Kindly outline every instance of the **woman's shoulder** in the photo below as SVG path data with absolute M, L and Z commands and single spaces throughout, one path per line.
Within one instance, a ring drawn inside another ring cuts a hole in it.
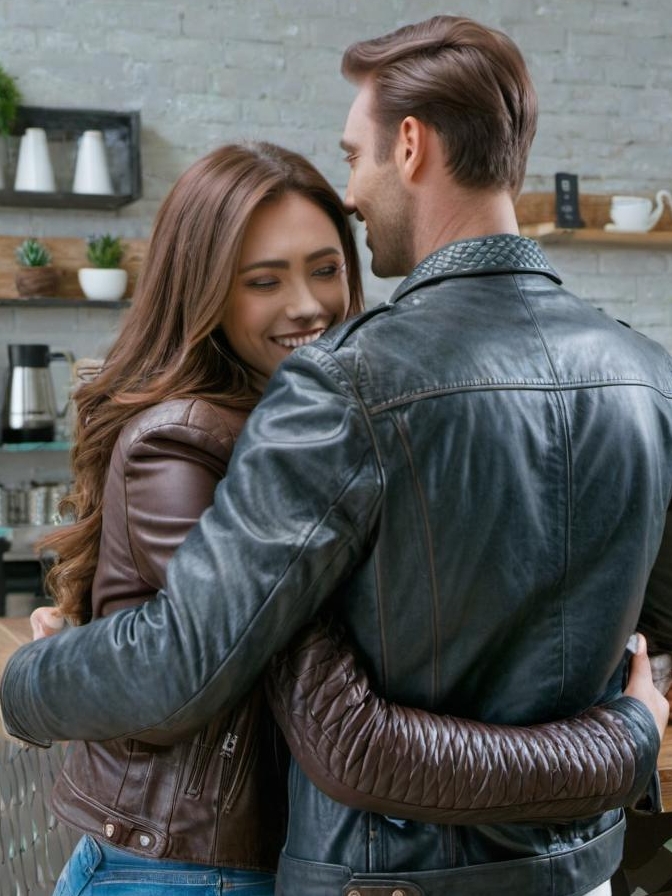
M 178 442 L 207 450 L 208 446 L 218 446 L 230 444 L 237 438 L 250 412 L 229 406 L 216 404 L 200 398 L 180 398 L 159 403 L 143 410 L 128 421 L 120 433 L 119 446 L 126 454 L 136 446 L 158 440 Z

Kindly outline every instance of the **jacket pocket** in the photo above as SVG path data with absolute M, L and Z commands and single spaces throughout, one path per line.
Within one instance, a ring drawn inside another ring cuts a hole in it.
M 194 797 L 201 797 L 208 769 L 218 748 L 219 734 L 224 727 L 230 727 L 229 722 L 234 720 L 227 720 L 223 726 L 220 720 L 211 723 L 199 732 L 192 742 L 185 768 L 184 779 L 185 783 L 184 790 L 185 794 Z
M 184 781 L 184 793 L 193 798 L 200 798 L 204 790 L 210 791 L 213 786 L 219 791 L 219 806 L 225 813 L 230 811 L 246 778 L 247 772 L 260 747 L 257 742 L 261 692 L 252 692 L 247 699 L 232 712 L 213 721 L 195 737 L 192 743 L 185 768 Z

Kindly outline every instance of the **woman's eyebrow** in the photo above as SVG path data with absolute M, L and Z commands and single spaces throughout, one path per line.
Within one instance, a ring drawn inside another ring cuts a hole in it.
M 328 246 L 315 251 L 306 256 L 306 261 L 310 262 L 324 256 L 336 254 L 342 254 L 341 250 L 335 247 Z
M 287 260 L 277 259 L 270 259 L 268 260 L 262 260 L 254 262 L 238 270 L 240 274 L 244 273 L 253 269 L 270 267 L 271 268 L 280 268 L 285 269 L 289 268 L 289 263 Z
M 269 259 L 256 261 L 239 269 L 239 273 L 242 274 L 254 269 L 261 268 L 272 268 L 285 269 L 289 268 L 289 261 L 281 259 Z M 307 255 L 305 259 L 308 263 L 324 256 L 338 254 L 342 254 L 340 250 L 335 247 L 329 246 L 314 251 Z

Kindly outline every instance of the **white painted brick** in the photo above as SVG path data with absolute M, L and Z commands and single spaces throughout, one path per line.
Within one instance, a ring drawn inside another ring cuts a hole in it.
M 549 244 L 541 247 L 552 265 L 557 271 L 563 280 L 565 280 L 565 272 L 571 270 L 573 274 L 594 274 L 599 272 L 599 254 L 588 247 L 583 251 L 579 253 L 567 246 Z M 565 286 L 569 287 L 565 281 Z
M 566 52 L 568 47 L 568 34 L 566 25 L 532 20 L 514 25 L 508 30 L 510 34 L 523 48 L 527 46 L 535 48 L 535 52 L 553 53 L 558 52 Z
M 600 29 L 590 30 L 570 31 L 568 44 L 570 51 L 580 56 L 596 56 L 602 59 L 609 58 L 623 59 L 626 55 L 626 48 L 629 40 L 627 29 L 621 33 L 616 32 L 605 23 Z
M 664 251 L 652 251 L 638 250 L 634 260 L 632 251 L 621 249 L 607 249 L 601 251 L 598 256 L 599 264 L 599 271 L 608 274 L 620 273 L 627 274 L 632 274 L 635 267 L 637 274 L 665 274 L 668 269 L 667 255 L 671 254 Z M 658 284 L 664 283 L 664 279 L 657 276 L 651 279 Z M 672 281 L 669 291 L 672 296 Z
M 176 97 L 173 107 L 172 113 L 182 121 L 196 121 L 225 123 L 234 122 L 240 118 L 240 102 L 237 98 L 218 95 L 190 94 L 183 94 Z
M 4 23 L 7 28 L 19 27 L 42 28 L 57 28 L 61 24 L 63 13 L 59 4 L 45 0 L 31 0 L 31 2 L 9 2 L 5 5 L 4 14 Z
M 30 30 L 26 27 L 10 27 L 6 22 L 0 23 L 0 50 L 3 54 L 3 66 L 9 71 L 14 72 L 12 55 L 16 54 L 20 56 L 24 54 L 34 53 L 37 45 L 37 35 L 35 30 Z
M 13 308 L 0 308 L 0 334 L 2 334 L 2 338 L 8 338 L 11 340 L 15 331 L 15 320 Z M 5 359 L 3 357 L 1 362 L 5 363 Z
M 648 275 L 638 275 L 636 279 L 637 296 L 638 302 L 642 307 L 650 307 L 654 306 L 665 309 L 665 311 L 669 316 L 672 312 L 672 281 L 668 276 L 663 277 Z

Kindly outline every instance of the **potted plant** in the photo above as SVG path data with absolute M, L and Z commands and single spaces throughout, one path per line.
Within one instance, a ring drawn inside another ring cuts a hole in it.
M 121 299 L 125 294 L 128 277 L 127 271 L 120 266 L 125 250 L 120 237 L 114 237 L 110 234 L 88 237 L 87 242 L 87 259 L 94 266 L 78 269 L 78 275 L 79 283 L 87 299 L 115 301 Z
M 16 258 L 21 268 L 15 275 L 15 284 L 20 297 L 55 297 L 59 279 L 59 271 L 51 265 L 52 257 L 48 249 L 36 239 L 28 238 L 15 249 Z
M 16 79 L 12 77 L 0 65 L 0 136 L 2 140 L 0 144 L 0 189 L 4 188 L 3 165 L 5 156 L 4 149 L 4 140 L 10 133 L 17 114 L 18 107 L 22 98 L 16 83 Z

